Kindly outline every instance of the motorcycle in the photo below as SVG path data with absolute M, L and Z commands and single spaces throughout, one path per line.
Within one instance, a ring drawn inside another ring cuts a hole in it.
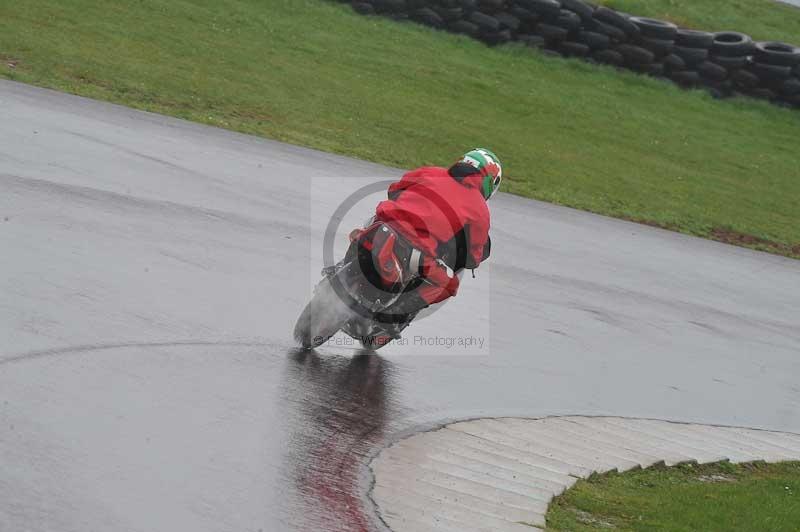
M 405 313 L 401 312 L 403 298 L 427 281 L 421 275 L 423 254 L 411 245 L 403 236 L 387 223 L 373 220 L 363 229 L 357 229 L 350 233 L 350 245 L 343 259 L 334 265 L 322 269 L 322 279 L 315 288 L 313 296 L 300 315 L 294 330 L 295 339 L 305 348 L 312 349 L 325 343 L 340 330 L 360 343 L 366 349 L 374 351 L 399 338 L 402 332 L 413 320 L 419 312 Z

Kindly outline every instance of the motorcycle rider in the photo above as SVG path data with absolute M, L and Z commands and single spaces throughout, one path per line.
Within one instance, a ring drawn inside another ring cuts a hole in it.
M 422 254 L 419 274 L 428 281 L 417 290 L 408 293 L 387 312 L 400 321 L 430 305 L 441 302 L 456 295 L 459 287 L 459 278 L 455 273 L 466 268 L 474 271 L 489 255 L 491 246 L 489 237 L 490 215 L 487 202 L 499 188 L 502 178 L 502 168 L 499 158 L 489 149 L 477 148 L 468 152 L 450 167 L 422 167 L 407 173 L 388 188 L 388 199 L 378 204 L 375 218 L 392 226 Z

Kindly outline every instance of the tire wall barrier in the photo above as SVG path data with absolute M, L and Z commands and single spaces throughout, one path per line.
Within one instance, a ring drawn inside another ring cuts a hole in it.
M 670 80 L 685 88 L 705 88 L 718 98 L 741 95 L 769 100 L 778 105 L 800 108 L 800 47 L 780 42 L 756 42 L 745 34 L 733 31 L 707 32 L 679 28 L 670 22 L 634 16 L 579 0 L 337 0 L 349 4 L 359 13 L 367 15 L 384 15 L 400 21 L 410 20 L 438 29 L 467 35 L 492 46 L 513 42 L 540 49 L 549 54 L 580 58 Z

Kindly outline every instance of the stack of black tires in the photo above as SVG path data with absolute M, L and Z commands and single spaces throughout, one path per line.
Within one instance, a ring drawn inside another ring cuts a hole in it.
M 684 87 L 705 87 L 718 97 L 742 94 L 800 108 L 800 48 L 781 42 L 755 42 L 745 34 L 729 31 L 713 33 L 679 28 L 670 22 L 634 16 L 605 7 L 598 7 L 584 0 L 359 0 L 350 2 L 358 13 L 387 15 L 398 20 L 411 20 L 440 29 L 465 34 L 493 46 L 513 41 L 543 49 L 546 53 L 578 58 L 628 69 L 648 75 L 667 78 Z

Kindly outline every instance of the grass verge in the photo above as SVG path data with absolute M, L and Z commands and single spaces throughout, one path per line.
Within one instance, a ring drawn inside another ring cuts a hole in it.
M 401 167 L 431 163 L 446 164 L 467 147 L 489 145 L 507 162 L 507 191 L 569 206 L 800 257 L 800 168 L 797 164 L 800 113 L 749 100 L 715 101 L 703 92 L 684 92 L 669 83 L 578 62 L 546 57 L 516 46 L 492 50 L 474 41 L 414 25 L 358 16 L 345 5 L 316 0 L 200 0 L 95 2 L 91 0 L 30 0 L 0 3 L 0 76 L 253 134 Z M 690 1 L 635 2 L 659 15 L 658 4 L 681 6 L 687 14 L 700 13 Z M 789 31 L 800 22 L 800 10 L 785 13 L 776 24 Z M 734 1 L 735 5 L 756 4 L 765 13 L 774 8 L 768 0 Z M 741 29 L 747 31 L 748 10 L 743 10 Z M 711 9 L 718 1 L 692 0 Z M 632 1 L 614 3 L 635 11 Z
M 705 465 L 681 465 L 669 468 L 662 466 L 628 472 L 596 475 L 580 482 L 552 502 L 547 515 L 547 530 L 551 532 L 585 532 L 601 530 L 615 530 L 621 532 L 659 531 L 664 532 L 797 532 L 800 521 L 800 462 L 775 464 L 759 463 L 736 465 L 725 462 Z
M 618 10 L 637 15 L 672 21 L 682 27 L 711 31 L 738 31 L 748 34 L 756 40 L 769 41 L 785 41 L 800 46 L 800 9 L 772 0 L 602 0 L 600 3 Z

